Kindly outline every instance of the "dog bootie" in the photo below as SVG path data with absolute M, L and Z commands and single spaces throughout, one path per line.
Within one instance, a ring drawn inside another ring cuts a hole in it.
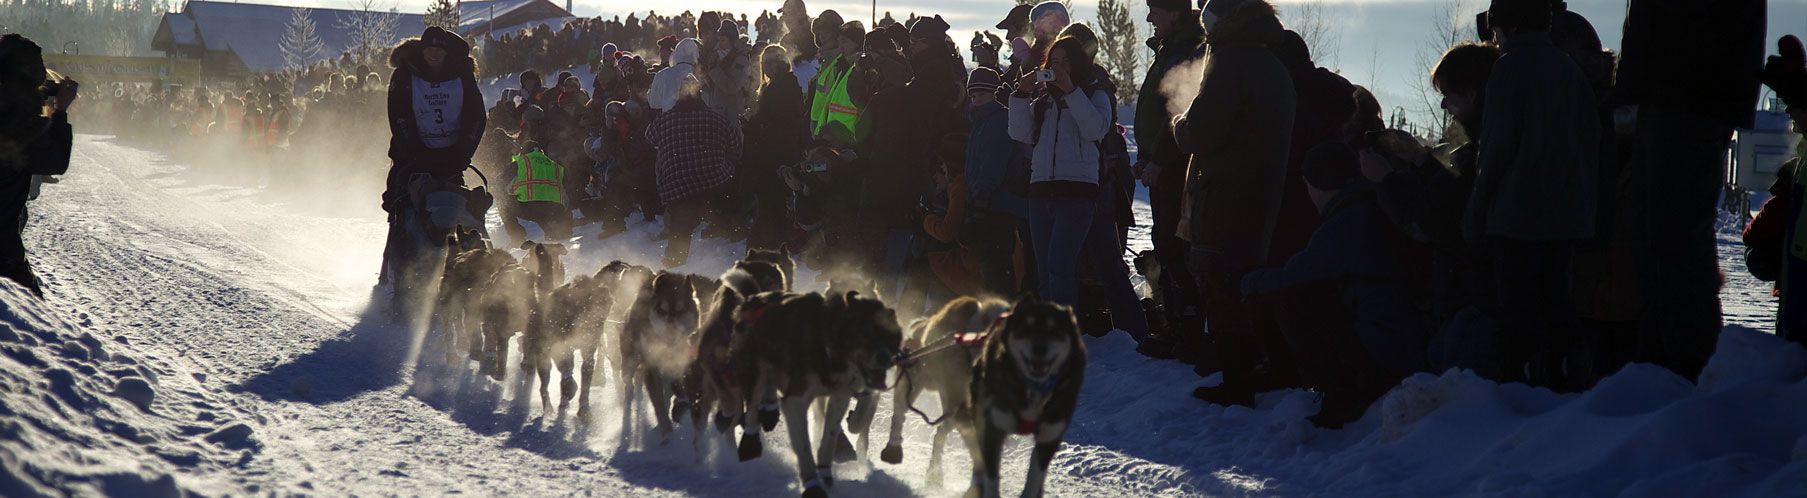
M 774 406 L 761 406 L 758 410 L 758 416 L 760 424 L 763 430 L 769 432 L 775 430 L 779 420 L 780 413 L 778 407 Z
M 736 422 L 737 417 L 728 415 L 724 413 L 717 413 L 714 417 L 714 424 L 717 431 L 723 434 L 729 434 Z
M 577 382 L 571 377 L 567 376 L 561 379 L 560 385 L 561 401 L 570 401 L 577 393 Z
M 740 461 L 749 461 L 760 457 L 763 451 L 762 443 L 757 434 L 748 433 L 743 434 L 737 449 L 737 455 Z
M 886 446 L 881 452 L 881 461 L 890 464 L 900 464 L 903 460 L 903 452 L 901 445 L 893 443 Z

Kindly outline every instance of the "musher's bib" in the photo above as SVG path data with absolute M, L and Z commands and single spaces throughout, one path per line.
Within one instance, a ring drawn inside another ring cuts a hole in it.
M 457 140 L 458 126 L 462 104 L 462 80 L 456 78 L 442 82 L 428 82 L 419 77 L 414 77 L 413 91 L 415 119 L 423 144 L 430 149 L 443 149 L 453 146 Z

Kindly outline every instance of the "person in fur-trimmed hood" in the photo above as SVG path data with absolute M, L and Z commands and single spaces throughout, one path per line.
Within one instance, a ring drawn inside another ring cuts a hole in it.
M 413 174 L 425 173 L 442 182 L 463 185 L 462 173 L 470 164 L 487 125 L 484 103 L 475 78 L 476 65 L 467 42 L 457 35 L 436 27 L 428 27 L 420 37 L 404 41 L 390 53 L 389 63 L 393 68 L 387 96 L 388 119 L 392 135 L 388 155 L 393 162 L 383 199 L 384 211 L 396 213 L 406 201 L 405 184 Z
M 1236 296 L 1238 278 L 1247 271 L 1267 264 L 1269 249 L 1283 195 L 1297 102 L 1293 81 L 1286 66 L 1273 51 L 1285 34 L 1272 5 L 1263 0 L 1208 0 L 1201 14 L 1208 57 L 1197 94 L 1185 115 L 1176 117 L 1173 127 L 1177 148 L 1191 155 L 1177 236 L 1190 242 L 1188 265 L 1197 281 L 1202 307 L 1222 361 L 1224 383 L 1195 391 L 1196 396 L 1216 404 L 1252 405 L 1253 394 L 1267 387 L 1269 379 L 1260 375 L 1262 339 L 1254 327 L 1252 310 Z

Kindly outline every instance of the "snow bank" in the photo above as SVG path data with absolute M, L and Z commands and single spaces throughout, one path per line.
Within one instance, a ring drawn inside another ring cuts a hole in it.
M 1135 358 L 1126 337 L 1114 336 L 1092 342 L 1096 358 L 1088 375 L 1082 416 L 1068 441 L 1105 443 L 1148 460 L 1174 465 L 1168 469 L 1100 469 L 1178 479 L 1209 494 L 1368 496 L 1807 496 L 1807 353 L 1802 347 L 1760 331 L 1731 326 L 1722 333 L 1716 354 L 1697 387 L 1655 365 L 1632 365 L 1585 393 L 1562 395 L 1518 384 L 1498 385 L 1464 370 L 1410 377 L 1374 406 L 1362 420 L 1339 432 L 1313 429 L 1303 419 L 1315 410 L 1313 395 L 1297 391 L 1265 394 L 1256 410 L 1204 406 L 1171 387 L 1194 382 L 1176 366 Z
M 219 415 L 207 410 L 208 404 L 185 394 L 165 392 L 158 369 L 135 358 L 123 338 L 102 339 L 67 322 L 14 283 L 0 279 L 0 496 L 16 497 L 106 494 L 118 496 L 162 497 L 188 495 L 197 483 L 177 475 L 188 469 L 226 466 L 243 457 L 205 440 L 214 424 L 203 422 Z M 255 446 L 247 425 L 238 444 Z

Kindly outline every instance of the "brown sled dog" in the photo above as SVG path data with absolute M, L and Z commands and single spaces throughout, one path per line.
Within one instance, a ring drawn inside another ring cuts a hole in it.
M 918 398 L 927 391 L 936 391 L 940 400 L 940 419 L 935 425 L 927 477 L 930 485 L 938 485 L 942 479 L 942 457 L 947 438 L 960 420 L 971 416 L 963 409 L 969 396 L 976 347 L 970 345 L 974 340 L 983 341 L 983 336 L 1010 310 L 1010 305 L 1003 300 L 961 297 L 947 303 L 933 317 L 913 323 L 905 342 L 905 348 L 923 355 L 901 366 L 898 384 L 893 392 L 894 407 L 891 415 L 889 440 L 881 455 L 881 461 L 897 465 L 903 461 L 903 426 Z
M 782 270 L 772 263 L 740 261 L 719 279 L 724 284 L 716 293 L 704 322 L 690 338 L 690 344 L 696 355 L 684 380 L 684 398 L 689 401 L 687 409 L 693 425 L 693 443 L 701 451 L 705 418 L 714 412 L 716 430 L 729 435 L 733 424 L 748 409 L 744 404 L 745 395 L 739 391 L 730 363 L 730 347 L 739 323 L 740 306 L 747 298 L 764 292 L 781 290 L 786 286 Z
M 516 259 L 505 251 L 492 248 L 479 230 L 459 227 L 447 238 L 447 260 L 435 301 L 434 316 L 448 366 L 459 362 L 459 345 L 465 346 L 468 354 L 465 359 L 482 359 L 484 342 L 480 336 L 481 305 L 487 292 L 486 286 L 498 271 L 509 265 L 515 264 Z
M 729 359 L 747 406 L 782 394 L 781 408 L 807 497 L 824 497 L 833 480 L 831 464 L 837 461 L 837 441 L 845 437 L 841 425 L 854 395 L 884 388 L 886 374 L 898 353 L 902 336 L 894 311 L 876 299 L 849 292 L 840 295 L 769 293 L 757 295 L 742 305 L 741 321 L 747 329 L 733 336 Z M 760 426 L 755 417 L 742 417 L 743 435 L 738 454 L 743 461 L 755 458 L 763 451 L 759 437 Z M 826 405 L 820 448 L 812 456 L 808 416 L 811 405 L 819 401 Z
M 690 363 L 689 336 L 698 327 L 700 312 L 691 278 L 683 274 L 659 272 L 643 289 L 630 309 L 620 337 L 620 359 L 626 378 L 636 379 L 643 383 L 652 405 L 662 444 L 669 442 L 673 422 L 670 412 L 680 382 Z M 623 401 L 625 418 L 631 415 L 632 389 Z
M 1011 433 L 1030 435 L 1035 441 L 1023 497 L 1041 497 L 1049 464 L 1060 445 L 1074 414 L 1086 363 L 1086 352 L 1075 317 L 1069 308 L 1030 297 L 1017 301 L 999 328 L 989 334 L 974 365 L 968 401 L 963 408 L 968 414 L 959 428 L 972 454 L 973 470 L 972 485 L 966 496 L 992 498 L 999 496 L 999 473 L 1002 445 Z

